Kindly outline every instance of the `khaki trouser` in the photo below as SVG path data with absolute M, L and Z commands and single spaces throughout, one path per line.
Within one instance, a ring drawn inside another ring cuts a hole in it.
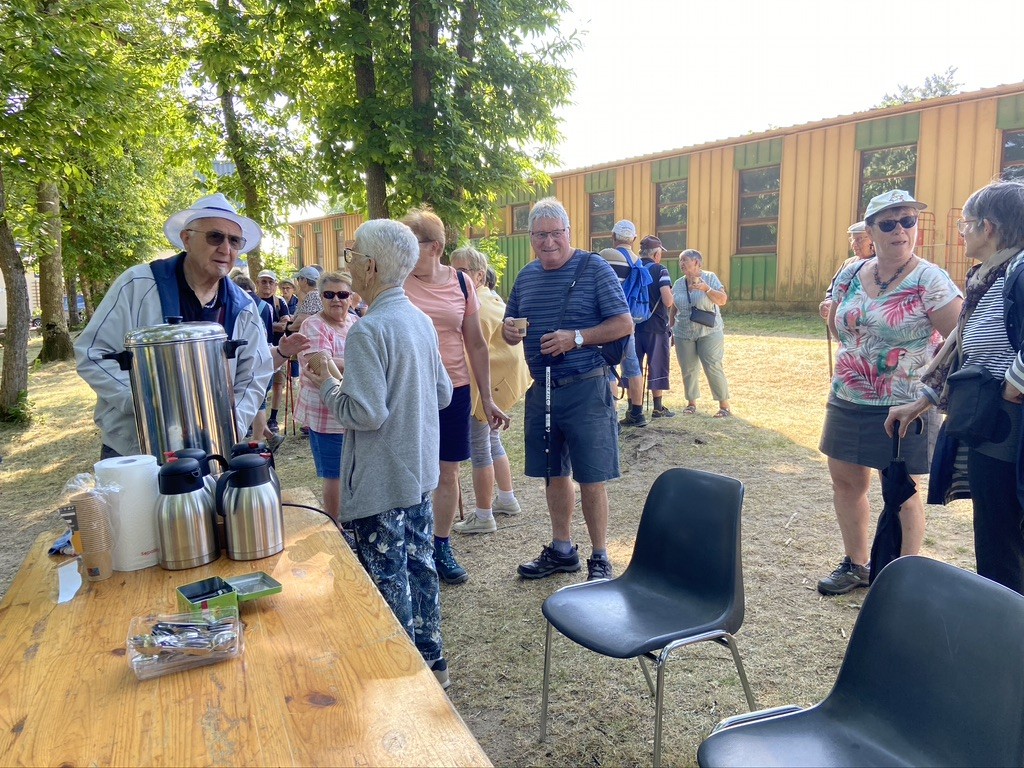
M 696 340 L 682 340 L 676 336 L 675 341 L 676 356 L 682 373 L 686 398 L 690 402 L 696 402 L 700 398 L 699 371 L 698 365 L 702 366 L 714 398 L 719 401 L 729 401 L 728 383 L 726 379 L 723 366 L 724 352 L 724 331 L 715 331 Z

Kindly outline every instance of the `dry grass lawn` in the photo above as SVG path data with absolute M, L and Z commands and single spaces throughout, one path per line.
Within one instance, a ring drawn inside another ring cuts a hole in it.
M 714 406 L 706 390 L 698 416 L 659 420 L 646 429 L 627 431 L 621 437 L 622 479 L 611 485 L 610 552 L 619 573 L 627 564 L 645 495 L 657 474 L 673 465 L 698 468 L 738 477 L 746 486 L 743 526 L 746 621 L 737 638 L 759 706 L 814 703 L 827 693 L 837 673 L 864 591 L 826 600 L 815 591 L 815 581 L 830 571 L 842 554 L 825 463 L 817 450 L 829 380 L 823 325 L 815 319 L 727 316 L 727 368 L 735 419 L 713 421 Z M 453 681 L 449 696 L 495 765 L 646 765 L 651 759 L 653 704 L 636 663 L 601 658 L 557 637 L 554 649 L 549 741 L 537 743 L 544 626 L 539 605 L 553 590 L 581 579 L 582 575 L 562 575 L 535 583 L 516 578 L 515 565 L 536 555 L 551 536 L 540 482 L 522 478 L 522 435 L 518 417 L 505 439 L 517 476 L 517 491 L 525 511 L 519 518 L 500 518 L 498 534 L 456 538 L 456 553 L 472 575 L 467 585 L 442 588 L 443 628 Z M 65 482 L 76 473 L 89 471 L 98 454 L 98 434 L 91 421 L 92 395 L 67 363 L 33 371 L 31 388 L 36 420 L 27 432 L 0 426 L 0 517 L 4 530 L 0 552 L 0 595 L 6 589 L 31 541 L 40 531 L 61 529 L 53 513 Z M 719 719 L 745 710 L 743 693 L 726 649 L 711 645 L 681 651 L 668 666 L 664 754 L 665 764 L 693 765 L 696 748 Z M 967 568 L 974 567 L 969 503 L 947 507 L 930 507 L 924 554 Z M 278 454 L 283 485 L 317 487 L 307 442 L 291 437 Z M 678 412 L 685 404 L 678 369 L 666 404 Z M 590 547 L 580 515 L 575 534 L 587 554 Z M 463 484 L 468 510 L 473 502 L 467 469 Z M 876 489 L 872 506 L 880 512 L 881 500 Z

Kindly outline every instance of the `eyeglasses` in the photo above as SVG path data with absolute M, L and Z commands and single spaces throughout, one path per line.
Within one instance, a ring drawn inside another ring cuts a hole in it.
M 228 235 L 222 232 L 215 230 L 207 231 L 191 229 L 187 229 L 186 231 L 204 235 L 207 244 L 213 247 L 218 247 L 227 239 L 230 248 L 237 251 L 242 249 L 246 243 L 246 239 L 240 236 Z
M 429 244 L 436 242 L 435 240 L 431 239 L 421 239 L 417 241 L 420 245 Z
M 351 296 L 351 291 L 334 291 L 326 290 L 321 292 L 321 297 L 329 301 L 336 299 L 344 301 Z
M 550 238 L 553 240 L 557 240 L 568 232 L 568 228 L 563 228 L 555 230 L 540 232 L 530 232 L 531 238 L 539 242 L 543 242 Z
M 909 230 L 917 225 L 918 217 L 914 215 L 908 215 L 897 219 L 890 219 L 876 222 L 876 224 L 882 232 L 887 233 L 894 231 L 898 223 L 904 230 Z
M 961 236 L 967 235 L 969 225 L 973 224 L 980 221 L 979 219 L 966 219 L 961 217 L 957 220 L 956 225 L 958 231 Z
M 343 258 L 345 263 L 347 264 L 351 263 L 354 256 L 360 256 L 368 260 L 371 258 L 368 255 L 354 250 L 346 248 L 343 252 Z

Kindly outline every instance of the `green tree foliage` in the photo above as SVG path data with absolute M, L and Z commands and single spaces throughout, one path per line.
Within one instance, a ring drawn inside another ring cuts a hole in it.
M 886 93 L 881 102 L 872 108 L 881 108 L 901 105 L 938 97 L 958 94 L 963 84 L 956 81 L 956 67 L 949 67 L 944 72 L 927 76 L 923 84 L 918 86 L 898 85 L 895 93 Z
M 578 42 L 558 29 L 561 15 L 569 6 L 562 0 L 298 0 L 288 3 L 285 15 L 305 53 L 304 84 L 299 95 L 303 112 L 319 137 L 319 153 L 327 182 L 352 208 L 368 210 L 370 217 L 400 215 L 414 204 L 429 203 L 453 231 L 485 218 L 499 193 L 516 191 L 537 174 L 538 165 L 552 161 L 551 149 L 559 138 L 555 110 L 569 99 L 573 78 L 563 62 Z

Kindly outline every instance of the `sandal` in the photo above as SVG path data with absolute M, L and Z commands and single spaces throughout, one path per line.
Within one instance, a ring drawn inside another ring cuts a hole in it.
M 731 413 L 729 409 L 720 408 L 718 412 L 712 418 L 726 418 L 731 417 Z
M 697 413 L 697 409 L 695 405 L 688 405 L 683 409 L 682 414 L 685 415 L 694 415 Z

